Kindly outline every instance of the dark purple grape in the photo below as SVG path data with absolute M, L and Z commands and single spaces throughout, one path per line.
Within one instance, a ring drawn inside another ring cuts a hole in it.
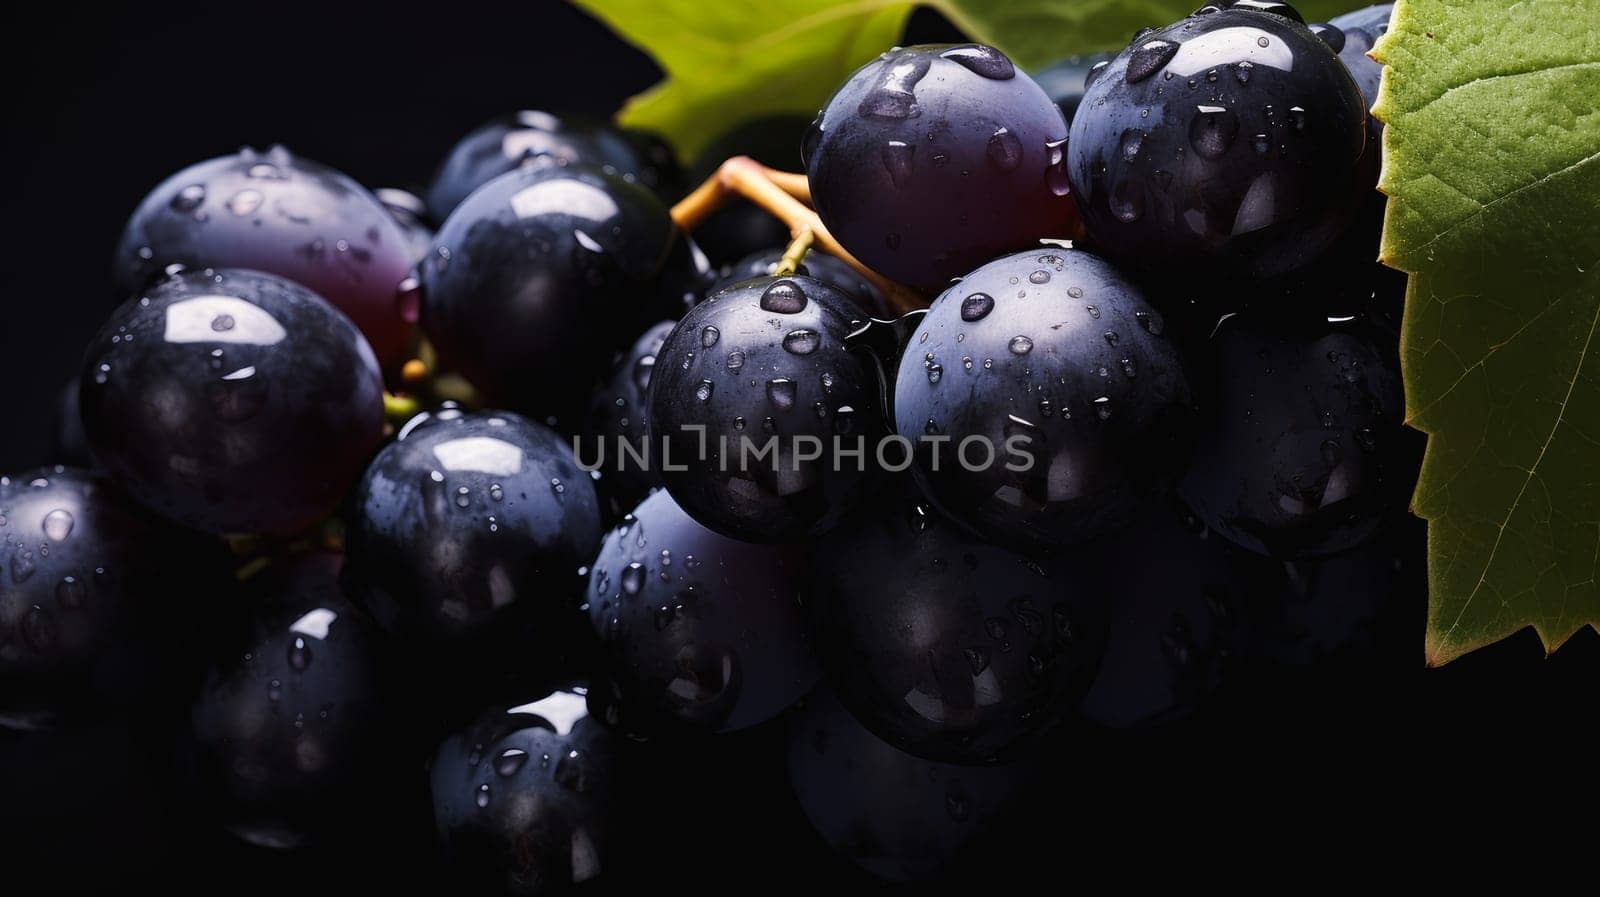
M 983 45 L 920 45 L 893 49 L 858 70 L 830 99 L 804 138 L 803 153 L 815 206 L 824 223 L 845 248 L 870 267 L 899 282 L 930 292 L 995 256 L 1036 244 L 1040 238 L 1069 236 L 1074 221 L 1060 151 L 1068 130 L 1058 108 L 1035 82 L 998 51 Z
M 149 287 L 116 310 L 89 346 L 83 369 L 80 400 L 85 430 L 94 455 L 140 503 L 184 525 L 214 533 L 292 534 L 333 511 L 383 437 L 383 385 L 378 363 L 362 334 L 340 312 L 303 287 L 271 275 L 251 271 L 207 270 L 181 272 Z
M 420 267 L 422 326 L 447 368 L 458 370 L 494 403 L 543 418 L 557 417 L 568 430 L 579 427 L 589 387 L 603 372 L 613 353 L 655 320 L 678 317 L 697 295 L 701 276 L 689 244 L 670 219 L 666 208 L 643 187 L 583 167 L 520 170 L 505 174 L 476 191 L 451 214 L 437 234 L 435 250 Z
M 667 338 L 658 356 L 650 392 L 650 434 L 656 462 L 674 499 L 699 522 L 730 537 L 751 541 L 793 542 L 827 530 L 860 499 L 871 482 L 877 433 L 881 430 L 877 373 L 846 345 L 846 338 L 865 317 L 840 291 L 810 277 L 757 278 L 719 291 L 691 310 Z M 861 454 L 844 458 L 835 452 L 836 445 Z
M 244 840 L 266 847 L 289 848 L 325 837 L 357 817 L 360 796 L 389 761 L 376 634 L 370 623 L 345 597 L 338 584 L 340 556 L 321 552 L 281 561 L 242 586 L 242 594 L 231 596 L 250 615 L 217 643 L 217 659 L 193 707 L 193 726 L 202 781 L 222 824 Z
M 609 373 L 591 395 L 579 459 L 589 464 L 602 457 L 610 459 L 599 482 L 600 491 L 610 505 L 615 519 L 630 510 L 653 489 L 663 485 L 659 469 L 639 459 L 651 457 L 648 441 L 648 387 L 664 341 L 676 325 L 676 321 L 662 321 L 651 327 L 626 351 L 618 354 Z M 632 446 L 632 455 L 624 445 Z
M 819 688 L 807 699 L 806 707 L 794 720 L 788 754 L 789 776 L 796 798 L 819 834 L 838 852 L 877 877 L 891 881 L 921 881 L 939 878 L 972 849 L 973 842 L 1013 809 L 1034 777 L 1034 761 L 984 768 L 937 763 L 906 754 L 877 737 L 855 720 L 827 688 Z
M 577 119 L 565 119 L 543 111 L 525 110 L 493 119 L 466 135 L 454 146 L 442 164 L 428 192 L 427 205 L 436 222 L 445 220 L 472 192 L 505 173 L 521 168 L 538 169 L 583 165 L 610 172 L 665 196 L 676 190 L 680 177 L 677 164 L 666 144 L 648 135 L 619 130 L 608 124 Z
M 411 328 L 397 303 L 397 288 L 415 262 L 405 234 L 371 193 L 341 173 L 276 146 L 264 154 L 248 149 L 193 165 L 164 180 L 142 202 L 125 227 L 116 255 L 115 278 L 122 296 L 136 294 L 173 263 L 192 268 L 245 268 L 271 273 L 302 284 L 347 315 L 368 339 L 386 370 L 403 362 Z
M 1219 534 L 1253 551 L 1289 561 L 1343 552 L 1367 539 L 1391 510 L 1405 501 L 1415 481 L 1413 447 L 1402 429 L 1403 398 L 1396 347 L 1362 316 L 1292 319 L 1262 314 L 1240 314 L 1224 319 L 1211 339 L 1212 400 L 1200 428 L 1199 444 L 1181 490 L 1200 518 Z
M 396 188 L 379 188 L 373 194 L 380 201 L 402 231 L 414 263 L 422 260 L 431 249 L 434 236 L 433 228 L 428 224 L 428 212 L 421 199 L 408 191 Z
M 481 695 L 492 686 L 491 676 L 510 676 L 514 681 L 566 672 L 588 629 L 579 610 L 584 582 L 579 569 L 591 560 L 602 535 L 598 500 L 590 476 L 578 468 L 570 447 L 553 431 L 513 414 L 490 411 L 469 415 L 449 409 L 409 425 L 373 461 L 355 492 L 347 535 L 347 581 L 353 594 L 388 631 L 404 635 L 426 653 L 413 661 L 445 679 L 470 678 Z
M 893 316 L 880 292 L 843 261 L 816 250 L 811 250 L 806 255 L 797 273 L 822 281 L 846 294 L 859 308 L 875 316 L 887 318 Z M 722 268 L 717 279 L 707 291 L 708 295 L 726 287 L 751 279 L 773 276 L 786 250 L 782 248 L 774 248 L 748 255 L 736 262 Z
M 1105 601 L 1096 584 L 1077 576 L 1078 564 L 1064 559 L 1037 560 L 982 542 L 949 523 L 915 495 L 874 502 L 819 541 L 816 547 L 816 586 L 807 601 L 826 675 L 841 699 L 867 728 L 902 751 L 941 762 L 982 764 L 1010 755 L 1068 715 L 1089 687 L 1104 642 Z
M 1103 585 L 1110 609 L 1110 626 L 1103 660 L 1080 710 L 1085 718 L 1105 727 L 1124 728 L 1162 724 L 1187 717 L 1202 707 L 1228 674 L 1230 663 L 1244 647 L 1246 610 L 1250 591 L 1241 576 L 1242 564 L 1259 574 L 1273 565 L 1261 558 L 1237 558 L 1230 546 L 1186 511 L 1156 503 L 1126 530 L 1091 543 L 1082 553 L 1088 574 Z
M 1097 248 L 1126 267 L 1164 277 L 1219 274 L 1261 278 L 1281 275 L 1305 266 L 1336 241 L 1370 193 L 1370 163 L 1364 155 L 1366 117 L 1360 92 L 1330 47 L 1293 18 L 1247 8 L 1211 8 L 1165 28 L 1140 34 L 1090 85 L 1073 123 L 1066 169 L 1080 214 Z
M 163 531 L 103 475 L 60 467 L 35 471 L 10 478 L 0 477 L 0 727 L 32 728 L 57 722 L 89 698 L 91 675 L 115 653 L 129 649 L 130 620 L 153 595 Z
M 762 723 L 788 708 L 815 684 L 820 675 L 802 623 L 800 599 L 807 577 L 808 552 L 795 546 L 755 545 L 729 539 L 703 527 L 683 511 L 666 491 L 658 491 L 645 500 L 604 542 L 590 575 L 587 612 L 609 655 L 613 710 L 625 727 L 647 733 L 681 727 L 726 732 Z
M 55 442 L 53 456 L 64 464 L 91 469 L 95 464 L 84 430 L 80 408 L 80 380 L 75 375 L 62 390 L 58 399 Z
M 1106 52 L 1070 56 L 1032 74 L 1034 79 L 1061 111 L 1069 127 L 1084 96 L 1088 83 L 1104 71 L 1115 54 Z
M 1401 602 L 1420 612 L 1426 601 L 1426 524 L 1419 519 L 1407 517 L 1390 521 L 1368 541 L 1352 549 L 1323 558 L 1274 565 L 1271 574 L 1258 577 L 1250 609 L 1250 655 L 1288 666 L 1368 662 L 1377 653 L 1384 634 L 1382 615 Z M 1414 658 L 1414 650 L 1407 650 L 1405 655 Z
M 589 716 L 581 690 L 554 692 L 540 700 L 484 714 L 469 726 L 443 741 L 433 758 L 430 774 L 434 817 L 453 888 L 484 894 L 536 895 L 562 892 L 601 873 L 606 858 L 615 750 L 610 732 Z
M 1148 305 L 1139 289 L 1104 261 L 1084 251 L 1046 247 L 1001 258 L 980 268 L 937 298 L 904 351 L 895 386 L 894 409 L 898 433 L 917 444 L 916 472 L 937 506 L 990 541 L 1020 549 L 1049 550 L 1112 530 L 1127 522 L 1135 506 L 1170 483 L 1185 462 L 1191 413 L 1189 386 L 1163 317 Z
M 1338 32 L 1340 47 L 1335 50 L 1360 89 L 1366 109 L 1370 109 L 1376 102 L 1381 80 L 1383 66 L 1366 55 L 1387 31 L 1394 10 L 1394 3 L 1382 3 L 1360 9 L 1331 19 L 1326 26 Z M 1376 139 L 1381 133 L 1381 123 L 1371 119 L 1371 138 Z

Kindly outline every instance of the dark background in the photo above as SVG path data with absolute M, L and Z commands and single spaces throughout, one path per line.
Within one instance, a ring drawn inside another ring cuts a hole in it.
M 423 13 L 391 6 L 167 4 L 118 9 L 61 5 L 8 15 L 0 64 L 6 98 L 0 214 L 0 473 L 49 462 L 57 396 L 110 305 L 109 258 L 126 216 L 150 187 L 182 166 L 246 146 L 280 142 L 374 186 L 421 185 L 456 138 L 493 115 L 525 107 L 604 114 L 657 78 L 655 66 L 584 15 L 556 1 L 492 4 L 459 0 Z M 1064 889 L 1075 872 L 1132 853 L 1127 881 L 1158 871 L 1225 881 L 1239 856 L 1303 864 L 1297 877 L 1389 856 L 1456 865 L 1514 863 L 1530 837 L 1544 854 L 1556 852 L 1558 810 L 1579 814 L 1570 835 L 1593 842 L 1594 724 L 1600 720 L 1600 638 L 1587 628 L 1549 660 L 1530 631 L 1436 671 L 1422 668 L 1420 606 L 1393 614 L 1389 641 L 1414 646 L 1377 665 L 1269 675 L 1196 722 L 1159 731 L 1063 739 L 1047 814 L 1007 836 L 1016 842 L 956 885 L 1023 882 L 1040 873 Z M 203 885 L 222 891 L 293 888 L 311 894 L 343 885 L 427 887 L 434 882 L 426 830 L 392 819 L 339 852 L 284 861 L 241 850 L 195 824 L 163 779 L 165 741 L 148 738 L 136 707 L 129 716 L 50 738 L 0 733 L 0 880 Z M 636 850 L 624 861 L 623 882 L 732 888 L 861 885 L 863 880 L 828 854 L 792 804 L 767 731 L 696 749 L 698 761 L 663 767 L 648 806 L 630 807 Z M 396 785 L 396 807 L 412 807 L 410 783 Z M 1442 848 L 1423 845 L 1437 836 L 1462 838 Z M 917 27 L 938 34 L 941 25 L 919 18 Z

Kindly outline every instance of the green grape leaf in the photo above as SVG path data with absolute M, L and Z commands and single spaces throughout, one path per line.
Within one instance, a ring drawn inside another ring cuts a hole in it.
M 1430 597 L 1425 648 L 1428 662 L 1437 666 L 1530 625 L 1552 651 L 1584 625 L 1600 624 L 1600 303 L 1600 0 L 1400 0 L 1390 30 L 1373 52 L 1387 67 L 1375 113 L 1387 123 L 1382 190 L 1390 196 L 1382 249 L 1384 261 L 1409 273 L 1402 352 L 1409 422 L 1430 436 L 1413 508 L 1429 521 Z
M 760 0 L 756 2 L 715 2 L 711 0 L 571 0 L 652 57 L 666 74 L 662 82 L 630 100 L 619 115 L 620 124 L 662 134 L 685 159 L 693 159 L 715 138 L 744 122 L 771 115 L 812 115 L 855 69 L 898 42 L 915 0 Z M 1000 48 L 1026 69 L 1038 68 L 1076 53 L 1123 47 L 1138 27 L 1163 25 L 1190 13 L 1201 0 L 933 0 L 929 3 L 971 38 Z M 1309 0 L 1298 5 L 1306 15 L 1332 15 L 1350 4 L 1345 0 Z

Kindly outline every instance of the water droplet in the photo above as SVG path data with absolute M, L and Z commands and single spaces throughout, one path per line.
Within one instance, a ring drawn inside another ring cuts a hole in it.
M 490 793 L 490 786 L 486 783 L 480 785 L 477 790 L 474 798 L 476 805 L 480 808 L 485 808 L 489 805 L 491 796 Z
M 1257 39 L 1257 45 L 1262 48 L 1266 48 L 1270 46 L 1270 40 L 1267 36 L 1262 36 Z
M 666 629 L 675 621 L 678 609 L 682 605 L 670 604 L 663 604 L 655 610 L 654 625 L 657 631 L 662 631 Z
M 932 364 L 927 367 L 927 377 L 930 384 L 938 384 L 942 378 L 943 372 L 942 366 L 937 364 Z
M 1103 421 L 1110 418 L 1112 412 L 1110 396 L 1102 396 L 1094 399 L 1095 408 L 1097 417 Z
M 1096 82 L 1109 66 L 1110 62 L 1108 60 L 1095 63 L 1086 74 L 1084 84 L 1085 90 L 1089 86 Z
M 1027 355 L 1033 348 L 1033 342 L 1028 336 L 1018 335 L 1013 338 L 1009 344 L 1010 351 L 1016 355 Z M 986 362 L 986 367 L 988 366 L 988 362 Z
M 963 299 L 960 308 L 960 316 L 962 320 L 970 323 L 978 321 L 987 316 L 994 308 L 994 299 L 989 295 L 981 292 L 972 294 Z
M 303 671 L 311 664 L 312 654 L 308 644 L 302 636 L 296 636 L 292 641 L 288 651 L 287 659 L 291 667 L 297 671 Z
M 1010 80 L 1015 74 L 1015 68 L 1012 62 L 996 49 L 983 45 L 964 45 L 950 48 L 942 52 L 940 56 L 958 63 L 982 77 L 994 80 Z
M 881 65 L 877 74 L 882 80 L 869 91 L 858 106 L 858 114 L 867 117 L 902 119 L 915 116 L 919 113 L 913 89 L 931 67 L 931 60 L 921 54 L 889 58 Z
M 742 351 L 736 350 L 729 353 L 726 360 L 726 369 L 731 373 L 736 373 L 741 370 L 745 362 L 745 355 Z
M 789 332 L 783 339 L 782 344 L 784 349 L 792 354 L 799 355 L 808 355 L 816 351 L 820 345 L 821 339 L 817 331 L 806 329 L 800 329 Z
M 528 758 L 526 751 L 514 748 L 505 749 L 495 760 L 495 772 L 502 777 L 510 777 L 515 775 L 525 764 Z
M 710 380 L 702 380 L 696 388 L 695 393 L 696 399 L 702 402 L 707 402 L 712 398 L 714 391 L 714 383 Z
M 1133 359 L 1129 357 L 1125 357 L 1120 360 L 1120 366 L 1125 376 L 1134 380 L 1137 376 L 1137 370 L 1136 365 Z
M 1253 70 L 1253 64 L 1247 61 L 1239 62 L 1235 67 L 1235 76 L 1240 84 L 1248 84 Z
M 714 326 L 708 325 L 703 328 L 701 335 L 701 341 L 702 347 L 708 349 L 714 347 L 720 338 L 720 331 Z
M 1134 313 L 1136 321 L 1149 333 L 1156 336 L 1160 336 L 1165 328 L 1160 316 L 1152 312 L 1138 311 Z
M 806 307 L 807 298 L 798 284 L 791 280 L 783 279 L 775 282 L 766 288 L 760 300 L 760 307 L 765 311 L 783 314 L 797 314 Z
M 86 598 L 86 586 L 74 576 L 69 575 L 64 577 L 57 585 L 56 592 L 57 601 L 66 609 L 73 610 L 81 608 Z
M 13 552 L 11 563 L 11 577 L 14 583 L 19 585 L 27 581 L 35 571 L 35 567 L 32 551 L 19 544 Z
M 1362 448 L 1370 451 L 1376 448 L 1376 439 L 1373 430 L 1369 428 L 1362 428 L 1355 431 L 1355 437 Z
M 277 679 L 273 679 L 269 681 L 268 695 L 269 701 L 274 702 L 280 701 L 282 696 L 281 681 Z
M 624 569 L 620 577 L 621 588 L 628 595 L 637 595 L 643 587 L 645 579 L 645 573 L 643 565 L 638 562 L 632 562 Z
M 457 489 L 455 500 L 455 504 L 460 508 L 467 508 L 470 504 L 470 491 L 468 487 L 462 486 Z
M 1189 133 L 1190 143 L 1198 154 L 1209 159 L 1219 158 L 1231 148 L 1237 136 L 1240 126 L 1237 116 L 1230 110 L 1224 107 L 1211 105 L 1199 105 L 1197 113 L 1191 121 Z
M 558 759 L 554 772 L 554 779 L 564 787 L 580 793 L 586 791 L 586 784 L 582 759 L 580 752 L 576 750 L 569 750 Z
M 1116 331 L 1109 331 L 1104 332 L 1103 337 L 1109 346 L 1114 346 L 1118 345 L 1120 338 Z
M 1135 50 L 1129 60 L 1126 76 L 1127 83 L 1137 83 L 1148 78 L 1167 64 L 1178 51 L 1179 47 L 1177 43 L 1158 39 L 1146 42 Z
M 1130 129 L 1124 134 L 1121 147 L 1123 159 L 1130 164 L 1136 162 L 1142 147 L 1143 141 L 1146 135 L 1143 131 Z
M 1029 282 L 1037 285 L 1041 285 L 1049 282 L 1051 278 L 1051 274 L 1047 270 L 1040 269 L 1031 273 L 1028 278 Z
M 71 534 L 75 524 L 75 519 L 71 513 L 64 509 L 56 509 L 49 512 L 42 521 L 42 528 L 46 536 L 54 542 L 64 542 Z
M 1298 106 L 1294 106 L 1289 109 L 1291 126 L 1298 132 L 1305 131 L 1307 124 L 1306 110 L 1302 107 Z
M 1000 127 L 990 137 L 987 146 L 987 157 L 994 166 L 1005 171 L 1015 170 L 1022 162 L 1023 150 L 1020 139 L 1006 127 Z
M 890 177 L 892 184 L 897 188 L 902 188 L 911 175 L 915 154 L 916 146 L 903 141 L 894 140 L 886 143 L 881 152 L 881 160 Z
M 169 205 L 172 210 L 182 213 L 192 212 L 203 204 L 206 197 L 206 190 L 204 186 L 199 184 L 192 184 L 181 189 L 172 199 Z
M 489 491 L 490 499 L 496 502 L 502 501 L 504 497 L 504 490 L 500 484 L 491 484 Z
M 1109 208 L 1117 219 L 1125 223 L 1132 223 L 1140 219 L 1143 213 L 1143 192 L 1135 181 L 1127 180 L 1119 183 L 1113 188 L 1109 203 Z
M 794 406 L 796 399 L 796 385 L 794 381 L 786 378 L 777 378 L 768 381 L 766 385 L 766 392 L 769 403 L 779 411 L 788 411 Z
M 238 192 L 227 201 L 226 205 L 230 212 L 239 216 L 249 215 L 257 210 L 262 203 L 264 198 L 261 192 L 253 189 L 246 189 Z

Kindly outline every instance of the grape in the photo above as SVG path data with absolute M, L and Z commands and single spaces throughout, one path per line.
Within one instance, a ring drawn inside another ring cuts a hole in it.
M 90 674 L 120 651 L 142 647 L 126 642 L 130 619 L 143 602 L 161 597 L 152 593 L 157 569 L 154 552 L 164 534 L 104 475 L 58 467 L 0 479 L 0 727 L 30 728 L 52 724 L 85 702 Z
M 1125 532 L 1096 541 L 1083 553 L 1110 599 L 1111 619 L 1104 658 L 1080 709 L 1084 717 L 1100 725 L 1119 729 L 1168 723 L 1192 715 L 1223 682 L 1231 661 L 1245 646 L 1245 617 L 1251 592 L 1240 584 L 1241 561 L 1260 571 L 1272 565 L 1259 558 L 1239 559 L 1229 545 L 1187 512 L 1156 501 Z
M 1387 32 L 1394 8 L 1394 3 L 1384 3 L 1367 7 L 1333 18 L 1327 25 L 1338 32 L 1336 51 L 1360 89 L 1366 108 L 1370 109 L 1376 102 L 1383 66 L 1367 56 L 1379 38 Z M 1381 132 L 1381 123 L 1371 119 L 1371 139 L 1376 139 Z
M 754 725 L 780 714 L 816 684 L 819 673 L 803 627 L 799 600 L 806 578 L 807 551 L 798 547 L 748 544 L 723 537 L 697 523 L 662 490 L 643 501 L 622 525 L 607 536 L 590 575 L 588 602 L 590 620 L 609 652 L 615 695 L 614 712 L 628 728 L 648 732 L 680 727 L 726 732 Z
M 370 347 L 349 320 L 306 288 L 271 275 L 244 270 L 206 270 L 176 273 L 119 307 L 90 344 L 84 363 L 80 398 L 85 430 L 94 455 L 140 503 L 184 525 L 215 533 L 290 534 L 305 528 L 332 511 L 381 440 L 383 424 L 382 377 Z
M 554 416 L 574 430 L 580 422 L 587 388 L 600 376 L 612 354 L 653 321 L 680 316 L 697 291 L 700 275 L 689 245 L 658 200 L 642 187 L 582 167 L 519 170 L 499 177 L 472 194 L 451 215 L 438 232 L 434 251 L 421 266 L 421 325 L 447 367 L 459 371 L 493 403 L 541 417 Z
M 843 261 L 813 249 L 807 252 L 797 273 L 817 279 L 844 293 L 857 306 L 871 315 L 888 318 L 893 315 L 880 292 Z M 717 279 L 707 290 L 708 295 L 721 289 L 750 279 L 773 276 L 786 250 L 778 248 L 754 253 L 722 268 Z
M 1034 73 L 1033 78 L 1059 108 L 1069 127 L 1083 98 L 1092 72 L 1109 64 L 1115 54 L 1102 52 L 1068 57 Z
M 1252 551 L 1288 560 L 1322 556 L 1354 547 L 1372 534 L 1388 511 L 1406 498 L 1416 475 L 1401 425 L 1403 397 L 1395 348 L 1364 317 L 1289 319 L 1262 314 L 1239 314 L 1222 321 L 1211 341 L 1215 398 L 1201 429 L 1199 444 L 1181 490 L 1198 515 L 1217 533 Z
M 403 362 L 410 328 L 396 304 L 396 290 L 414 262 L 405 234 L 370 193 L 341 173 L 276 146 L 264 154 L 250 150 L 197 163 L 168 178 L 147 195 L 126 225 L 116 254 L 115 279 L 122 296 L 137 293 L 170 266 L 254 269 L 298 282 L 333 304 L 359 327 L 387 370 Z
M 533 895 L 559 892 L 598 875 L 603 867 L 610 810 L 615 749 L 609 732 L 587 714 L 582 690 L 554 692 L 539 700 L 487 713 L 443 742 L 434 756 L 430 774 L 435 821 L 454 889 L 487 894 Z
M 691 310 L 668 336 L 658 356 L 650 391 L 650 427 L 656 462 L 674 499 L 700 523 L 725 535 L 751 541 L 793 542 L 829 529 L 859 499 L 870 482 L 874 436 L 880 429 L 877 374 L 847 348 L 846 337 L 865 317 L 843 293 L 813 278 L 758 278 L 721 290 Z M 835 440 L 848 449 L 865 448 L 856 459 L 834 457 Z
M 699 184 L 711 177 L 722 162 L 734 156 L 748 156 L 765 165 L 785 171 L 793 170 L 801 163 L 799 147 L 810 120 L 802 116 L 781 115 L 755 119 L 738 126 L 720 136 L 700 153 L 693 170 L 692 183 Z M 790 239 L 790 229 L 766 210 L 747 202 L 733 202 L 717 210 L 694 229 L 694 237 L 713 263 L 720 267 L 772 246 L 785 245 Z
M 1033 80 L 990 46 L 970 45 L 919 45 L 891 50 L 857 71 L 830 99 L 804 138 L 804 159 L 816 209 L 829 231 L 858 259 L 889 278 L 931 293 L 944 288 L 949 280 L 1006 251 L 1021 249 L 1045 237 L 1068 237 L 1073 224 L 1072 206 L 1059 164 L 1067 130 L 1058 108 Z
M 866 727 L 900 750 L 927 759 L 957 763 L 988 763 L 1014 752 L 1069 713 L 1087 690 L 1104 644 L 1105 601 L 1094 585 L 1074 577 L 1076 565 L 1061 559 L 1037 560 L 976 540 L 942 519 L 914 496 L 873 503 L 816 544 L 817 583 L 808 602 L 825 671 L 840 698 Z
M 80 379 L 74 376 L 61 391 L 58 400 L 55 442 L 53 456 L 68 465 L 88 468 L 95 466 L 83 426 L 79 400 L 80 390 Z
M 931 880 L 941 876 L 971 848 L 974 840 L 1012 810 L 1033 778 L 1035 762 L 980 768 L 932 762 L 901 752 L 857 723 L 828 689 L 820 688 L 807 699 L 807 707 L 795 719 L 788 752 L 789 775 L 796 798 L 819 833 L 837 851 L 876 876 L 891 881 Z
M 242 595 L 232 596 L 250 615 L 217 643 L 217 656 L 193 708 L 193 727 L 202 777 L 224 825 L 249 843 L 288 849 L 331 834 L 359 808 L 356 800 L 385 764 L 382 693 L 376 632 L 338 588 L 340 557 L 320 552 L 283 561 L 245 584 Z
M 373 193 L 389 213 L 402 232 L 414 263 L 422 260 L 431 249 L 434 236 L 433 229 L 427 224 L 427 211 L 420 198 L 407 191 L 395 188 L 380 188 Z
M 437 222 L 446 219 L 472 192 L 507 172 L 522 169 L 560 168 L 577 164 L 606 169 L 658 193 L 671 193 L 677 186 L 680 176 L 675 158 L 663 142 L 647 135 L 615 129 L 609 125 L 577 119 L 564 119 L 543 111 L 524 110 L 514 114 L 493 119 L 466 135 L 454 146 L 436 174 L 427 196 L 427 206 Z
M 480 695 L 494 684 L 490 676 L 509 675 L 513 681 L 552 674 L 571 664 L 587 630 L 578 608 L 584 583 L 578 569 L 590 561 L 602 535 L 598 503 L 590 477 L 578 468 L 570 448 L 549 429 L 513 414 L 489 411 L 468 415 L 450 409 L 411 424 L 375 458 L 355 491 L 347 537 L 347 579 L 352 593 L 389 630 L 428 650 L 428 657 L 414 661 L 446 679 L 467 672 Z
M 1365 544 L 1327 557 L 1283 564 L 1252 591 L 1257 604 L 1251 609 L 1251 654 L 1276 663 L 1293 666 L 1325 665 L 1338 662 L 1352 663 L 1370 660 L 1380 646 L 1382 615 L 1398 602 L 1420 612 L 1426 600 L 1426 525 L 1418 518 L 1391 519 Z M 1407 642 L 1400 646 L 1408 662 L 1414 660 L 1414 643 Z M 1410 638 L 1413 626 L 1404 630 Z
M 676 321 L 662 321 L 647 329 L 629 350 L 618 354 L 610 372 L 591 395 L 580 458 L 588 461 L 602 457 L 613 458 L 599 483 L 615 517 L 620 517 L 645 497 L 650 490 L 663 485 L 659 470 L 631 459 L 648 457 L 648 388 L 656 362 L 665 340 L 676 325 Z M 637 455 L 627 455 L 621 445 L 625 441 L 633 447 Z
M 918 443 L 916 471 L 936 505 L 990 541 L 1021 549 L 1046 550 L 1099 535 L 1126 523 L 1135 505 L 1170 482 L 1185 461 L 1191 409 L 1188 382 L 1161 315 L 1151 308 L 1137 288 L 1101 259 L 1082 251 L 1049 247 L 1007 256 L 979 268 L 936 299 L 901 359 L 893 397 L 897 431 Z
M 1370 192 L 1371 161 L 1364 157 L 1366 118 L 1360 92 L 1330 48 L 1296 20 L 1242 7 L 1222 10 L 1211 7 L 1161 30 L 1143 32 L 1091 81 L 1073 125 L 1067 152 L 1067 171 L 1080 214 L 1097 248 L 1128 268 L 1159 275 L 1204 273 L 1259 278 L 1281 275 L 1305 266 L 1337 239 Z

